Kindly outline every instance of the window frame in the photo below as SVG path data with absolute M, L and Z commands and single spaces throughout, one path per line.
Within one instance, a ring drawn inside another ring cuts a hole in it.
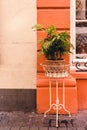
M 75 4 L 76 0 L 70 0 L 70 31 L 71 39 L 71 43 L 73 43 L 75 49 L 73 50 L 73 54 L 70 55 L 70 59 L 71 69 L 73 68 L 76 69 L 75 64 L 76 66 L 77 61 L 78 62 L 82 64 L 83 63 L 84 64 L 87 63 L 87 57 L 85 60 L 84 58 L 80 59 L 76 58 L 76 23 L 75 25 L 76 21 L 76 2 Z M 80 66 L 81 66 L 81 65 L 80 64 Z M 84 66 L 85 65 L 83 65 L 83 66 Z

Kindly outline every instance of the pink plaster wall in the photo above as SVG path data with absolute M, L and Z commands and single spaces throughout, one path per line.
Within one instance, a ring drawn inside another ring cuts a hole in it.
M 32 28 L 33 25 L 36 24 L 36 0 L 14 0 L 15 1 L 7 0 L 4 0 L 0 1 L 0 24 L 0 66 L 0 88 L 4 87 L 5 88 L 35 88 L 36 86 L 36 32 L 33 31 Z

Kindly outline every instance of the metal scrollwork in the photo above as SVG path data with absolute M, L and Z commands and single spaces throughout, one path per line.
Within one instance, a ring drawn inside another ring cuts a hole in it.
M 87 67 L 87 62 L 86 63 L 85 61 L 84 66 Z
M 87 62 L 82 63 L 80 62 L 76 62 L 76 65 L 77 71 L 83 71 L 83 72 L 87 71 Z

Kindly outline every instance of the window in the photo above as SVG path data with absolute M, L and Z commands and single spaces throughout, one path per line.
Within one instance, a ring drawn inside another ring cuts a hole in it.
M 74 43 L 75 48 L 73 56 L 71 58 L 71 62 L 73 62 L 78 63 L 76 62 L 82 63 L 86 63 L 87 61 L 87 0 L 71 0 L 71 9 L 70 7 L 71 11 L 71 42 Z M 85 65 L 87 64 L 82 65 L 85 67 L 86 67 Z

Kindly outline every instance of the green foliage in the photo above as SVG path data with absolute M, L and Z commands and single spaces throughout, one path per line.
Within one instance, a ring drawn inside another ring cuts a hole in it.
M 53 25 L 50 26 L 46 28 L 42 25 L 38 24 L 37 24 L 34 26 L 32 27 L 35 28 L 37 30 L 43 31 L 46 32 L 46 37 L 40 40 L 39 41 L 41 45 L 41 51 L 44 55 L 46 58 L 46 59 L 51 60 L 55 60 L 62 59 L 62 56 L 65 54 L 72 53 L 71 51 L 70 53 L 70 48 L 74 49 L 73 43 L 72 45 L 70 42 L 70 36 L 66 31 L 59 33 L 58 32 L 55 26 Z

